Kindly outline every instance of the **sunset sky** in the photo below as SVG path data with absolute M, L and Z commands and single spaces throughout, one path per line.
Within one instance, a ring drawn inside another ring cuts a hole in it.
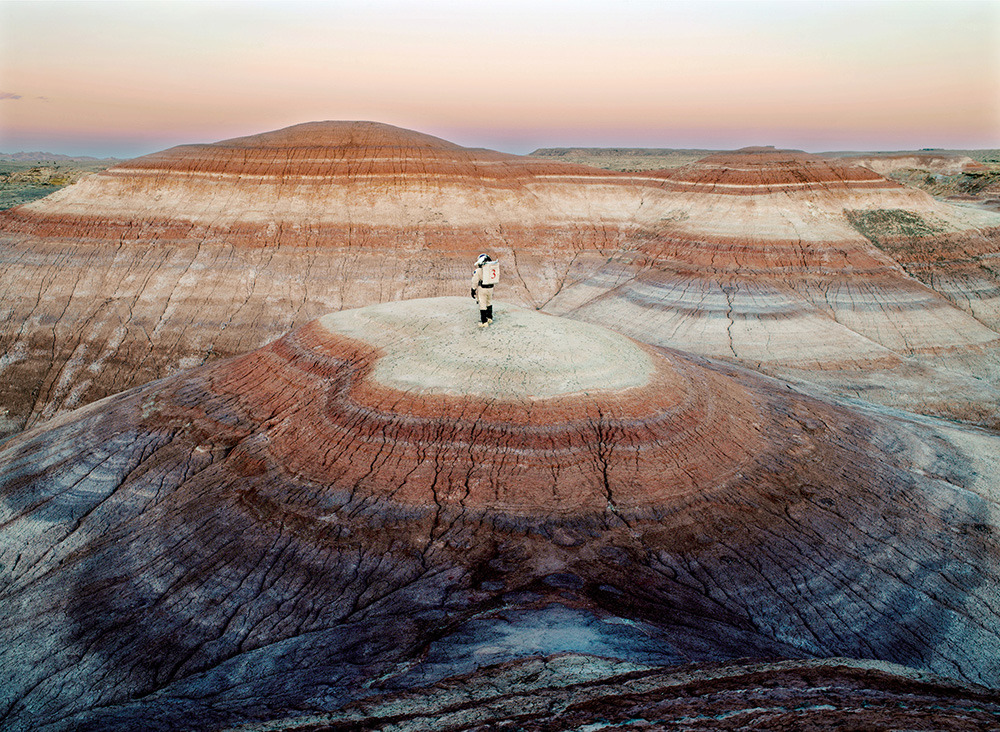
M 430 133 L 464 145 L 524 153 L 546 146 L 625 146 L 731 148 L 754 144 L 810 150 L 1000 147 L 1000 1 L 933 1 L 655 2 L 619 0 L 518 0 L 509 2 L 352 0 L 324 2 L 117 2 L 0 0 L 0 152 L 40 151 L 130 157 L 190 142 L 210 142 L 316 120 L 373 120 Z

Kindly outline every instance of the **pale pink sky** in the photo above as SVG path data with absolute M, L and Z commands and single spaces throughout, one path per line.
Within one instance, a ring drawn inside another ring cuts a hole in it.
M 730 148 L 756 144 L 812 150 L 1000 147 L 1000 1 L 840 0 L 781 2 L 689 2 L 609 0 L 512 0 L 507 2 L 350 0 L 323 2 L 63 2 L 0 0 L 0 151 L 39 150 L 77 154 L 133 156 L 184 143 L 209 142 L 315 120 L 375 120 L 430 133 L 462 144 L 525 153 L 538 147 L 580 145 Z

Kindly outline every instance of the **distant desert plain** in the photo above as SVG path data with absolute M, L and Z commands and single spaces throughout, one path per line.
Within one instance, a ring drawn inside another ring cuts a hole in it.
M 731 151 L 609 148 L 545 148 L 525 157 L 465 146 L 376 122 L 314 122 L 215 143 L 192 143 L 126 161 L 71 160 L 39 153 L 0 155 L 0 630 L 0 728 L 7 730 L 201 730 L 1000 729 L 1000 151 L 805 152 L 764 146 Z M 481 252 L 500 262 L 493 323 L 481 328 L 469 281 Z

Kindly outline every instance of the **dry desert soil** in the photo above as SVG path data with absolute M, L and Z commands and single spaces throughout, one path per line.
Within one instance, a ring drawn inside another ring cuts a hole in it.
M 1000 728 L 1000 215 L 996 210 L 996 156 L 934 152 L 818 155 L 763 146 L 733 151 L 563 150 L 519 156 L 461 146 L 422 133 L 371 122 L 316 122 L 231 140 L 185 145 L 84 173 L 68 161 L 29 162 L 6 182 L 59 190 L 0 212 L 0 719 L 3 731 L 156 730 L 979 730 Z M 482 329 L 469 286 L 474 260 L 483 251 L 501 263 L 492 324 Z

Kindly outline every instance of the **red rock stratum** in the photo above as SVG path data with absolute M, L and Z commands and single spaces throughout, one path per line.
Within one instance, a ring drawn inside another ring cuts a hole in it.
M 736 361 L 783 378 L 808 380 L 836 394 L 993 427 L 1000 414 L 996 256 L 1000 253 L 1000 215 L 936 201 L 868 170 L 798 152 L 756 148 L 711 157 L 677 170 L 628 174 L 461 147 L 427 135 L 373 123 L 322 122 L 206 145 L 187 145 L 123 163 L 43 199 L 0 215 L 0 345 L 0 406 L 3 431 L 12 433 L 96 399 L 211 360 L 252 350 L 328 312 L 387 301 L 463 293 L 474 255 L 487 250 L 504 264 L 502 296 L 510 302 L 609 326 L 646 342 Z
M 493 327 L 475 329 L 475 306 L 465 297 L 406 301 L 329 314 L 250 354 L 217 362 L 102 400 L 11 438 L 0 447 L 0 623 L 2 627 L 0 723 L 9 730 L 201 729 L 339 710 L 363 698 L 419 689 L 484 666 L 565 652 L 625 660 L 633 667 L 759 659 L 848 657 L 895 663 L 954 679 L 965 686 L 921 690 L 951 705 L 935 719 L 968 720 L 968 695 L 980 694 L 977 714 L 996 715 L 996 695 L 968 685 L 1000 685 L 1000 573 L 996 509 L 1000 477 L 1000 438 L 980 430 L 849 410 L 743 369 L 635 341 L 593 325 L 500 303 Z M 871 682 L 879 694 L 910 694 L 906 683 L 887 677 Z M 674 705 L 662 678 L 649 703 Z M 858 683 L 850 670 L 827 688 Z
M 483 250 L 497 251 L 505 263 L 505 295 L 511 300 L 540 306 L 558 289 L 580 259 L 602 262 L 623 248 L 646 196 L 655 195 L 660 179 L 653 175 L 634 178 L 593 169 L 459 147 L 434 137 L 375 123 L 330 123 L 305 124 L 276 132 L 207 145 L 184 146 L 118 165 L 41 201 L 0 214 L 0 287 L 2 292 L 0 404 L 8 433 L 95 399 L 211 359 L 250 351 L 325 313 L 378 302 L 465 292 L 473 258 Z

